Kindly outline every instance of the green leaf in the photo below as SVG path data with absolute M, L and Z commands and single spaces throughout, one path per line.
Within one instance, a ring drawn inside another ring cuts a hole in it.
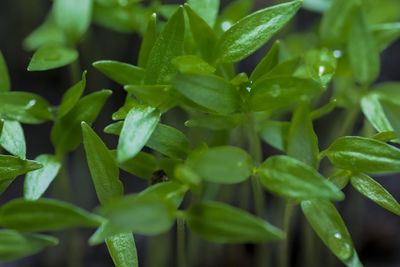
M 303 6 L 302 7 L 311 11 L 322 13 L 323 13 L 328 9 L 331 4 L 332 0 L 304 0 Z
M 217 52 L 220 62 L 237 62 L 247 57 L 263 45 L 278 31 L 293 17 L 300 7 L 302 2 L 300 1 L 294 1 L 286 3 L 260 10 L 240 20 L 236 23 L 223 34 L 220 39 L 217 46 Z
M 250 96 L 248 106 L 250 110 L 255 111 L 273 110 L 292 106 L 300 100 L 307 100 L 317 95 L 322 92 L 321 86 L 317 83 L 309 79 L 305 79 L 293 77 L 286 77 L 282 77 L 268 78 L 260 79 L 256 82 L 253 85 L 250 92 Z
M 257 65 L 252 72 L 250 78 L 251 81 L 255 81 L 270 71 L 279 63 L 280 43 L 279 41 L 276 41 L 259 63 Z
M 81 126 L 81 122 L 84 121 L 89 124 L 93 123 L 100 112 L 107 99 L 108 99 L 112 92 L 109 90 L 100 90 L 102 91 L 95 92 L 84 97 L 63 117 L 56 121 L 51 131 L 51 140 L 56 150 L 56 155 L 62 155 L 77 148 L 82 140 Z
M 2 147 L 11 154 L 19 157 L 25 160 L 26 154 L 26 145 L 23 128 L 19 122 L 15 121 L 9 121 L 5 120 L 3 123 L 3 126 L 0 137 L 0 146 Z
M 347 186 L 350 180 L 351 173 L 352 172 L 343 170 L 339 170 L 337 171 L 328 177 L 328 180 L 334 184 L 335 184 L 335 186 L 341 190 Z
M 114 199 L 123 196 L 123 186 L 119 178 L 119 170 L 115 160 L 111 153 L 103 142 L 95 132 L 90 127 L 86 122 L 82 122 L 82 126 L 83 142 L 86 154 L 86 156 L 89 168 L 98 198 L 102 204 L 108 203 Z
M 239 20 L 241 19 L 250 13 L 254 5 L 254 0 L 234 0 L 227 4 L 227 5 L 222 11 L 219 17 L 218 18 L 218 23 L 215 28 L 223 32 L 227 31 L 233 25 Z
M 239 110 L 241 106 L 241 100 L 238 92 L 233 85 L 217 76 L 211 75 L 180 74 L 178 74 L 173 81 L 173 84 L 176 90 L 190 100 L 203 107 L 221 114 L 228 114 Z
M 197 116 L 185 122 L 185 126 L 190 128 L 195 127 L 204 128 L 212 130 L 222 130 L 234 128 L 238 126 L 242 121 L 243 119 L 243 115 L 241 114 L 236 114 L 228 115 L 228 116 L 208 114 L 209 115 Z
M 75 61 L 78 57 L 78 53 L 75 49 L 69 48 L 59 45 L 52 44 L 54 45 L 47 45 L 40 48 L 35 52 L 31 60 L 27 69 L 29 71 L 43 71 L 58 68 L 69 64 Z
M 336 71 L 337 61 L 332 52 L 326 49 L 319 50 L 312 50 L 308 51 L 305 58 L 306 64 L 307 73 L 309 74 L 312 79 L 320 83 L 324 86 L 328 84 L 331 80 Z
M 225 184 L 233 184 L 245 181 L 252 174 L 253 165 L 251 157 L 243 150 L 239 148 L 231 146 L 220 146 L 194 152 L 190 154 L 185 164 L 192 170 L 204 179 L 204 180 L 216 183 Z
M 348 136 L 337 139 L 325 152 L 325 154 L 336 167 L 356 172 L 362 172 L 376 174 L 387 173 L 391 173 L 400 171 L 400 150 L 383 142 L 374 139 L 362 137 L 354 137 Z
M 319 152 L 318 143 L 318 139 L 314 131 L 312 121 L 309 114 L 309 106 L 305 103 L 301 103 L 293 114 L 292 120 L 290 126 L 288 133 L 287 140 L 287 150 L 286 148 L 287 155 L 301 161 L 314 168 L 317 168 L 318 162 L 318 156 Z
M 0 92 L 0 117 L 6 120 L 14 120 L 18 121 L 22 123 L 31 124 L 39 124 L 49 120 L 53 119 L 53 115 L 50 111 L 50 106 L 48 102 L 44 99 L 38 95 L 26 92 L 19 92 Z
M 184 31 L 185 24 L 184 23 L 183 8 L 180 7 L 169 20 L 155 42 L 153 47 L 149 55 L 145 73 L 144 82 L 146 84 L 163 84 L 167 80 L 169 80 L 171 75 L 175 72 L 174 66 L 172 65 L 171 60 L 177 56 L 181 55 L 183 51 Z
M 351 183 L 353 187 L 363 195 L 371 200 L 380 206 L 386 209 L 399 216 L 400 216 L 400 205 L 394 197 L 381 185 L 373 179 L 365 174 L 360 173 L 351 176 Z
M 150 186 L 141 192 L 139 194 L 140 197 L 146 197 L 150 196 L 155 195 L 159 197 L 169 205 L 173 204 L 172 205 L 176 208 L 180 206 L 183 201 L 183 199 L 188 188 L 185 186 L 181 184 L 173 182 L 162 182 Z
M 122 169 L 127 172 L 139 177 L 147 179 L 151 177 L 158 167 L 156 159 L 152 154 L 147 153 L 143 152 L 139 152 L 136 156 L 131 159 L 127 160 L 126 162 L 118 163 L 118 167 Z
M 392 23 L 387 23 L 372 25 L 370 28 L 371 34 L 374 41 L 376 47 L 381 51 L 388 47 L 390 45 L 398 39 L 400 38 L 400 22 L 394 22 Z
M 10 79 L 7 66 L 4 58 L 3 55 L 0 50 L 0 92 L 3 91 L 9 91 L 11 88 Z
M 41 169 L 27 173 L 24 184 L 24 198 L 28 200 L 36 200 L 40 198 L 47 189 L 51 183 L 55 178 L 59 172 L 61 165 L 60 161 L 52 155 L 42 154 L 35 158 L 35 160 L 43 165 Z
M 335 109 L 337 105 L 337 100 L 335 99 L 333 99 L 324 105 L 312 111 L 310 114 L 311 119 L 314 120 L 318 119 L 330 113 Z
M 196 44 L 197 48 L 204 59 L 208 62 L 213 62 L 214 60 L 213 54 L 218 39 L 213 29 L 209 26 L 207 22 L 203 19 L 194 11 L 187 5 L 185 5 L 185 10 L 188 16 L 189 20 L 190 29 L 194 40 Z
M 82 75 L 82 80 L 80 81 L 70 88 L 64 93 L 62 97 L 61 102 L 57 110 L 57 114 L 58 118 L 60 118 L 67 114 L 78 102 L 83 93 L 84 90 L 86 86 L 86 71 L 84 71 Z
M 270 191 L 278 195 L 283 197 L 303 200 L 312 199 L 322 199 L 343 200 L 344 195 L 335 185 L 331 183 L 318 173 L 316 170 L 302 162 L 293 158 L 286 156 L 271 156 L 259 167 L 258 171 L 260 175 L 262 184 Z
M 267 120 L 267 121 L 262 122 L 259 133 L 262 140 L 278 150 L 285 151 L 286 147 L 287 140 L 287 136 L 289 131 L 290 123 L 286 122 L 278 121 Z
M 216 69 L 200 58 L 196 56 L 190 55 L 187 55 L 183 56 L 179 56 L 173 59 L 172 62 L 175 67 L 180 71 L 178 72 L 189 74 L 210 74 L 214 73 Z
M 372 125 L 378 132 L 391 131 L 393 131 L 393 128 L 391 124 L 386 116 L 384 111 L 380 100 L 380 96 L 371 92 L 371 93 L 368 94 L 362 97 L 361 102 L 361 107 L 364 115 Z
M 399 116 L 400 112 L 400 104 L 397 104 L 391 101 L 384 99 L 381 100 L 384 112 L 387 118 L 394 130 L 396 134 L 397 138 L 400 138 L 400 120 Z
M 99 217 L 69 203 L 48 199 L 41 199 L 34 201 L 19 199 L 15 199 L 3 205 L 0 210 L 0 225 L 4 226 L 4 227 L 21 231 L 49 231 L 80 227 L 90 227 L 90 228 L 99 226 L 103 220 L 103 218 Z
M 210 27 L 213 27 L 215 23 L 217 17 L 220 4 L 220 0 L 188 0 L 187 2 L 189 5 L 193 10 L 194 11 L 201 16 L 203 20 L 207 22 Z
M 157 16 L 154 12 L 150 17 L 150 18 L 148 22 L 146 32 L 144 33 L 139 52 L 138 61 L 138 66 L 144 68 L 146 67 L 151 49 L 152 49 L 157 38 L 158 33 L 157 32 Z
M 90 25 L 91 20 L 92 8 L 92 0 L 55 0 L 53 10 L 55 21 L 59 27 L 63 29 L 70 37 L 74 41 L 78 41 L 80 37 L 84 34 Z
M 317 234 L 324 243 L 346 266 L 353 267 L 359 267 L 363 265 L 359 261 L 357 254 L 353 246 L 352 241 L 344 222 L 335 207 L 329 201 L 321 200 L 310 200 L 301 202 L 301 207 L 305 216 L 312 227 Z
M 2 182 L 5 180 L 12 179 L 18 176 L 26 173 L 32 171 L 39 169 L 43 167 L 39 162 L 29 160 L 25 160 L 18 157 L 5 155 L 0 155 L 0 181 Z
M 361 13 L 361 7 L 354 15 L 352 19 L 347 48 L 350 65 L 352 69 L 354 77 L 357 81 L 363 84 L 369 84 L 373 82 L 377 77 L 379 75 L 380 63 L 379 53 L 375 45 L 371 35 L 368 29 L 362 11 Z
M 177 165 L 174 170 L 174 175 L 175 179 L 184 184 L 188 186 L 196 193 L 200 193 L 202 182 L 202 180 L 200 176 L 199 176 L 192 170 L 187 166 L 182 164 L 183 165 Z
M 188 140 L 184 134 L 180 131 L 170 126 L 163 124 L 158 124 L 155 129 L 150 138 L 146 144 L 150 148 L 163 154 L 169 157 L 176 158 L 182 158 L 186 157 L 190 149 L 190 145 Z
M 222 203 L 214 202 L 203 202 L 192 207 L 184 213 L 184 218 L 187 219 L 190 230 L 207 240 L 220 243 L 258 243 L 276 240 L 283 239 L 285 235 L 281 230 L 261 219 L 250 214 L 243 210 Z
M 119 139 L 118 143 L 117 152 L 117 156 L 118 162 L 123 162 L 128 160 L 136 156 L 145 145 L 149 139 L 156 127 L 160 119 L 160 115 L 159 111 L 154 108 L 147 106 L 142 105 L 133 108 L 130 110 L 124 122 Z
M 125 63 L 117 61 L 109 60 L 100 60 L 102 61 L 97 61 L 93 63 L 94 67 L 105 75 L 114 81 L 122 85 L 133 84 L 140 84 L 144 78 L 145 70 L 139 67 Z
M 107 248 L 111 256 L 116 267 L 138 267 L 139 264 L 136 247 L 132 233 L 122 233 L 110 237 L 106 239 Z
M 175 99 L 171 95 L 170 90 L 171 92 L 171 86 L 167 85 L 128 85 L 124 87 L 126 91 L 134 96 L 139 100 L 152 106 L 159 108 L 162 112 L 167 110 L 175 105 Z
M 296 57 L 282 62 L 273 67 L 269 72 L 260 77 L 260 81 L 261 79 L 270 78 L 275 78 L 279 76 L 281 77 L 284 76 L 294 76 L 301 62 L 301 58 L 300 57 Z
M 325 43 L 336 44 L 341 43 L 347 40 L 347 35 L 350 22 L 351 19 L 359 1 L 357 0 L 334 0 L 330 6 L 324 14 L 320 26 L 320 34 L 321 38 Z
M 28 256 L 35 254 L 50 246 L 54 246 L 58 244 L 58 240 L 54 237 L 49 236 L 45 235 L 33 234 L 26 234 L 20 233 L 14 230 L 4 229 L 0 229 L 0 262 L 12 261 Z

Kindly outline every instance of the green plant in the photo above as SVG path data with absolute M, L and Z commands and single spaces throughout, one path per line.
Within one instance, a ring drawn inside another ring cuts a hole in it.
M 138 261 L 133 234 L 156 235 L 167 232 L 177 223 L 177 266 L 188 266 L 187 232 L 213 242 L 228 244 L 257 243 L 257 266 L 266 266 L 272 260 L 265 257 L 267 249 L 261 244 L 272 241 L 279 246 L 279 266 L 289 266 L 292 213 L 299 207 L 307 220 L 322 241 L 345 266 L 362 266 L 344 221 L 333 203 L 344 200 L 343 190 L 349 183 L 360 193 L 396 215 L 400 215 L 400 206 L 393 196 L 370 176 L 400 172 L 400 151 L 395 145 L 400 137 L 400 99 L 398 83 L 376 83 L 380 67 L 379 53 L 400 35 L 399 16 L 383 15 L 381 8 L 400 8 L 397 1 L 335 0 L 328 7 L 323 3 L 331 1 L 293 1 L 266 8 L 250 14 L 252 0 L 233 1 L 218 16 L 219 0 L 190 0 L 184 6 L 164 5 L 154 0 L 148 7 L 138 1 L 96 0 L 56 0 L 44 23 L 25 39 L 24 44 L 28 50 L 35 50 L 27 71 L 42 71 L 69 65 L 72 79 L 76 83 L 65 92 L 59 105 L 54 107 L 37 94 L 11 90 L 6 64 L 0 53 L 0 145 L 8 154 L 0 155 L 0 192 L 4 192 L 17 176 L 25 174 L 24 197 L 9 201 L 0 207 L 0 261 L 10 261 L 33 254 L 57 243 L 57 238 L 36 232 L 50 232 L 80 227 L 98 228 L 88 241 L 91 246 L 105 242 L 116 266 L 138 266 Z M 109 78 L 122 85 L 127 93 L 124 105 L 112 115 L 113 122 L 104 129 L 105 133 L 119 136 L 116 150 L 110 150 L 91 127 L 112 92 L 108 90 L 100 90 L 83 96 L 86 85 L 86 71 L 80 79 L 77 46 L 92 22 L 121 32 L 137 32 L 143 37 L 136 65 L 108 60 L 94 62 L 93 66 Z M 93 213 L 71 205 L 72 199 L 56 200 L 42 197 L 55 178 L 61 190 L 69 190 L 66 162 L 69 153 L 77 149 L 82 141 L 93 183 L 100 205 Z M 236 73 L 234 66 L 267 43 L 279 30 L 288 25 L 302 5 L 306 8 L 323 12 L 319 30 L 305 33 L 306 41 L 294 33 L 281 41 L 275 41 L 262 59 L 250 73 Z M 52 155 L 43 154 L 32 160 L 26 159 L 26 146 L 22 124 L 40 124 L 52 120 L 51 140 L 55 151 Z M 150 186 L 142 192 L 125 195 L 123 185 L 119 178 L 120 169 L 148 181 Z M 313 127 L 314 120 L 324 120 L 331 113 L 337 114 L 328 134 L 316 134 Z M 277 203 L 284 202 L 281 213 L 266 208 L 266 194 Z M 266 155 L 261 142 L 280 151 L 282 155 Z M 362 112 L 364 119 L 361 131 L 355 124 Z M 273 218 L 277 226 L 268 223 L 265 218 Z

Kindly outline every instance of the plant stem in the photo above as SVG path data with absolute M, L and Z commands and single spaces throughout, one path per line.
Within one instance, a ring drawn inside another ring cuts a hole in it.
M 290 220 L 292 216 L 293 212 L 293 205 L 291 202 L 287 201 L 285 205 L 283 217 L 283 229 L 286 234 L 286 237 L 284 241 L 283 240 L 282 248 L 281 252 L 279 256 L 279 266 L 282 267 L 288 267 L 290 263 L 290 240 L 289 236 L 290 232 Z
M 185 236 L 185 220 L 182 218 L 177 218 L 177 251 L 178 267 L 186 267 L 186 263 Z

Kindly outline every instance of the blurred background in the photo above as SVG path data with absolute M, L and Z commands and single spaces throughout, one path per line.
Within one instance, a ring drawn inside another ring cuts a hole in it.
M 8 65 L 12 84 L 12 90 L 29 91 L 40 95 L 54 105 L 59 103 L 62 95 L 72 84 L 68 67 L 42 72 L 28 72 L 26 69 L 33 53 L 23 48 L 23 39 L 42 23 L 53 2 L 45 0 L 0 0 L 0 48 Z M 94 126 L 95 130 L 110 147 L 116 147 L 117 138 L 103 133 L 102 129 L 111 122 L 111 114 L 123 104 L 125 94 L 122 87 L 106 78 L 93 68 L 91 64 L 95 61 L 103 59 L 110 59 L 136 64 L 140 43 L 140 36 L 134 31 L 141 31 L 145 25 L 137 25 L 124 32 L 118 32 L 94 22 L 79 45 L 79 63 L 82 69 L 88 71 L 86 93 L 104 88 L 112 89 L 114 93 L 99 116 Z M 346 200 L 338 204 L 362 261 L 368 267 L 400 267 L 400 218 L 379 207 L 348 188 L 346 192 Z M 60 233 L 61 242 L 59 246 L 48 249 L 44 252 L 19 261 L 0 265 L 6 267 L 28 266 L 35 267 L 60 266 L 73 266 L 100 267 L 113 266 L 105 245 L 90 247 L 86 242 L 92 231 L 81 230 Z M 241 267 L 252 266 L 254 257 L 254 246 L 221 246 L 202 242 L 196 253 L 196 261 L 190 266 L 234 266 Z M 91 181 L 82 147 L 75 151 L 68 160 L 72 192 L 60 192 L 70 196 L 75 204 L 86 209 L 92 209 L 98 205 Z M 142 236 L 135 236 L 141 266 L 175 266 L 174 232 L 150 239 Z M 297 219 L 293 225 L 292 266 L 308 267 L 308 258 L 314 258 L 325 266 L 342 266 L 316 238 L 313 248 L 305 248 L 301 238 L 302 227 L 307 227 L 298 210 L 294 215 Z M 299 42 L 305 43 L 313 41 L 313 34 L 320 19 L 320 14 L 303 8 L 298 14 L 290 27 L 296 31 L 288 35 L 283 30 L 280 35 L 284 39 L 292 38 L 294 43 Z M 28 149 L 27 157 L 31 159 L 42 153 L 53 153 L 50 137 L 51 122 L 40 125 L 24 125 Z M 381 55 L 382 67 L 379 81 L 400 81 L 400 41 L 396 41 Z M 378 181 L 388 189 L 396 199 L 400 200 L 399 174 L 395 176 L 376 177 Z M 147 182 L 123 173 L 122 179 L 128 193 L 140 191 L 147 186 Z M 16 180 L 0 198 L 0 203 L 4 203 L 13 198 L 22 196 L 23 178 Z M 250 72 L 267 50 L 267 46 L 242 62 L 237 67 L 238 71 Z M 318 120 L 315 126 L 318 134 L 329 126 L 330 120 Z M 260 0 L 255 2 L 253 9 L 258 9 L 271 5 L 273 1 Z M 264 156 L 277 152 L 269 147 L 265 146 Z M 161 1 L 165 3 L 182 3 L 182 1 Z M 231 1 L 222 1 L 221 8 L 227 5 Z M 277 248 L 273 245 L 267 245 L 272 252 Z M 301 40 L 297 33 L 306 33 Z M 152 250 L 146 249 L 153 242 Z M 59 193 L 50 191 L 50 195 Z

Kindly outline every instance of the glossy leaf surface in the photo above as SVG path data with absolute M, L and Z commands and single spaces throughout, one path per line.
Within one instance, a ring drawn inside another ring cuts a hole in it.
M 49 46 L 44 46 L 38 49 L 33 55 L 28 67 L 28 71 L 43 71 L 58 68 L 70 64 L 78 58 L 78 52 L 74 49 L 57 45 L 47 45 Z
M 122 85 L 135 84 L 140 84 L 144 78 L 145 70 L 136 66 L 121 62 L 110 60 L 104 60 L 100 61 L 93 62 L 94 67 L 105 75 L 114 81 Z
M 26 146 L 24 132 L 22 127 L 20 123 L 16 121 L 7 121 L 7 120 L 3 122 L 3 126 L 0 137 L 0 146 L 7 150 L 11 154 L 19 157 L 25 160 L 26 154 Z

